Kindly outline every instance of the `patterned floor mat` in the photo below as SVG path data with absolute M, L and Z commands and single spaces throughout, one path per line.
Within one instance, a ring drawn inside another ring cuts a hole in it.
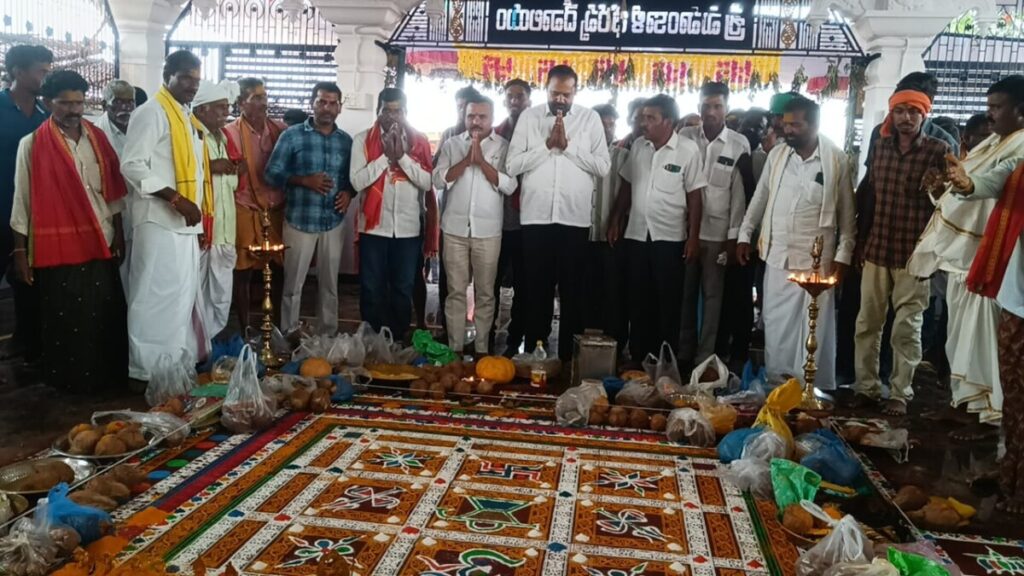
M 123 521 L 150 507 L 167 512 L 166 519 L 148 528 L 121 529 L 130 542 L 120 558 L 160 558 L 172 573 L 190 574 L 193 562 L 200 558 L 216 572 L 230 562 L 245 575 L 308 575 L 327 549 L 337 550 L 360 575 L 611 576 L 744 576 L 791 573 L 797 551 L 782 537 L 771 503 L 749 501 L 725 479 L 712 451 L 672 445 L 642 434 L 572 431 L 548 424 L 409 414 L 370 409 L 337 409 L 324 416 L 288 416 L 262 435 L 207 439 L 208 452 L 173 464 L 180 466 L 116 514 Z M 162 477 L 170 459 L 157 470 Z

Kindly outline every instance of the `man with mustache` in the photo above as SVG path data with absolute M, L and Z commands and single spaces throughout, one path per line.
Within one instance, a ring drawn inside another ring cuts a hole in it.
M 103 92 L 103 103 L 104 113 L 95 123 L 96 127 L 104 132 L 119 158 L 123 153 L 130 117 L 136 108 L 134 87 L 124 80 L 116 79 L 108 83 Z M 128 195 L 126 199 L 124 209 L 121 214 L 122 221 L 128 224 L 124 227 L 125 235 L 125 255 L 120 267 L 120 273 L 123 287 L 127 292 L 129 277 L 128 263 L 130 259 L 131 245 L 131 222 L 129 202 L 132 196 Z
M 997 435 L 1003 415 L 1003 398 L 999 370 L 997 336 L 1000 314 L 999 301 L 983 292 L 974 292 L 968 286 L 968 276 L 984 237 L 987 222 L 996 204 L 996 199 L 972 200 L 957 194 L 946 193 L 937 201 L 938 205 L 908 264 L 908 271 L 920 277 L 928 277 L 940 270 L 946 272 L 948 281 L 946 294 L 949 316 L 946 350 L 950 365 L 953 408 L 965 406 L 968 413 L 978 414 L 978 421 L 949 433 L 954 440 L 973 441 Z M 963 162 L 964 171 L 972 178 L 987 174 L 1004 160 L 1024 156 L 1024 75 L 1011 75 L 993 84 L 987 91 L 988 117 L 993 134 L 971 150 Z
M 573 336 L 584 331 L 584 265 L 591 221 L 594 179 L 603 177 L 610 169 L 610 159 L 601 120 L 593 110 L 573 104 L 578 85 L 578 76 L 570 66 L 559 65 L 551 68 L 546 79 L 547 103 L 523 111 L 509 147 L 507 170 L 511 176 L 522 176 L 522 221 L 527 295 L 526 352 L 532 352 L 539 341 L 545 340 L 550 332 L 556 285 L 560 299 L 560 319 L 558 339 L 558 355 L 564 362 L 572 358 Z
M 862 267 L 860 309 L 856 323 L 855 346 L 856 393 L 859 407 L 864 407 L 881 401 L 882 385 L 879 373 L 879 356 L 883 328 L 891 301 L 895 316 L 891 338 L 893 368 L 889 383 L 891 396 L 882 405 L 882 413 L 892 416 L 905 416 L 908 403 L 913 399 L 913 374 L 922 357 L 921 334 L 924 312 L 929 302 L 930 283 L 907 273 L 906 264 L 933 211 L 928 189 L 932 178 L 944 169 L 944 156 L 951 151 L 948 145 L 923 133 L 923 122 L 931 110 L 931 101 L 924 93 L 912 90 L 901 90 L 890 97 L 890 112 L 881 129 L 880 140 L 876 143 L 868 175 L 875 199 L 864 246 L 858 246 L 856 266 Z
M 181 49 L 167 56 L 163 69 L 163 84 L 155 96 L 137 109 L 129 125 L 121 169 L 132 190 L 133 248 L 131 256 L 128 299 L 129 375 L 135 385 L 148 382 L 159 357 L 164 353 L 179 359 L 183 348 L 199 361 L 200 343 L 194 326 L 201 322 L 201 314 L 197 306 L 199 287 L 200 237 L 203 233 L 203 213 L 212 214 L 212 199 L 204 191 L 203 145 L 198 131 L 192 124 L 189 106 L 197 92 L 201 76 L 201 61 L 192 53 Z
M 51 116 L 36 131 L 22 140 L 18 151 L 13 210 L 10 222 L 15 238 L 15 271 L 20 281 L 35 288 L 40 296 L 40 327 L 47 336 L 41 345 L 42 381 L 56 388 L 86 392 L 115 391 L 127 383 L 127 361 L 126 306 L 117 266 L 123 256 L 124 239 L 121 217 L 126 189 L 116 154 L 103 132 L 83 118 L 88 82 L 74 71 L 63 70 L 47 75 L 40 90 Z
M 853 190 L 845 152 L 819 133 L 819 106 L 812 101 L 796 94 L 784 105 L 781 118 L 786 143 L 776 145 L 769 154 L 763 173 L 742 223 L 737 246 L 737 260 L 744 266 L 750 261 L 753 249 L 750 243 L 756 229 L 760 229 L 757 250 L 766 264 L 763 316 L 765 329 L 765 362 L 768 376 L 773 384 L 793 376 L 801 376 L 806 358 L 805 344 L 809 330 L 805 317 L 810 297 L 801 287 L 787 280 L 788 274 L 809 274 L 812 267 L 811 249 L 817 237 L 823 237 L 821 273 L 833 276 L 840 283 L 853 257 L 856 233 Z M 816 387 L 827 390 L 835 389 L 836 328 L 833 289 L 819 296 L 817 371 Z
M 11 88 L 0 91 L 0 159 L 0 218 L 9 221 L 12 208 L 15 173 L 15 162 L 19 143 L 23 137 L 35 131 L 48 117 L 49 113 L 39 98 L 39 93 L 44 77 L 49 73 L 53 60 L 53 54 L 43 46 L 22 45 L 10 47 L 5 56 L 6 75 L 12 80 Z M 41 342 L 39 330 L 39 304 L 36 290 L 11 275 L 10 280 L 15 302 L 15 330 L 6 357 L 22 355 L 27 363 L 37 362 Z M 13 238 L 9 228 L 5 227 L 0 233 L 0 273 L 7 273 L 10 262 Z
M 501 246 L 504 197 L 513 194 L 518 182 L 503 172 L 508 142 L 492 130 L 493 101 L 478 94 L 467 97 L 465 108 L 465 131 L 450 138 L 442 147 L 433 174 L 434 187 L 447 191 L 441 217 L 443 260 L 448 277 L 449 291 L 445 300 L 449 345 L 455 353 L 463 353 L 467 310 L 466 293 L 471 279 L 475 288 L 474 322 L 476 327 L 475 351 L 476 355 L 486 355 L 496 306 L 493 289 Z

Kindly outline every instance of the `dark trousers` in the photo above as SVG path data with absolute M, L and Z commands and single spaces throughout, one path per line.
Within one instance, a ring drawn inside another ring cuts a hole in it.
M 412 315 L 412 297 L 416 274 L 421 273 L 417 266 L 418 256 L 422 251 L 422 238 L 388 238 L 361 233 L 359 243 L 360 271 L 360 310 L 362 318 L 378 331 L 385 325 L 390 329 L 396 341 L 403 340 L 409 328 Z
M 640 241 L 626 240 L 624 244 L 627 252 L 629 272 L 630 332 L 629 345 L 632 361 L 641 362 L 649 352 L 657 355 L 662 343 L 667 342 L 676 353 L 679 341 L 683 287 L 685 274 L 685 265 L 683 260 L 684 242 Z
M 743 367 L 749 356 L 749 350 L 754 319 L 753 291 L 755 271 L 752 263 L 744 266 L 734 264 L 727 266 L 724 290 L 723 305 L 716 345 L 716 354 L 722 358 L 729 357 L 730 368 Z
M 582 333 L 583 327 L 584 289 L 584 271 L 589 229 L 555 224 L 547 225 L 528 225 L 522 227 L 525 278 L 524 282 L 527 304 L 527 318 L 525 323 L 526 351 L 532 352 L 537 342 L 546 340 L 551 330 L 555 289 L 557 285 L 560 304 L 560 319 L 558 337 L 558 356 L 564 361 L 571 360 L 573 347 L 573 335 Z
M 497 274 L 495 282 L 495 297 L 500 300 L 500 290 L 502 286 L 510 286 L 513 290 L 513 298 L 506 340 L 506 354 L 515 353 L 523 343 L 526 311 L 526 299 L 523 286 L 525 273 L 524 266 L 523 235 L 521 230 L 503 231 Z M 499 314 L 495 312 L 495 328 L 491 334 L 491 339 L 495 337 Z M 489 349 L 494 350 L 493 341 Z
M 620 352 L 625 349 L 628 338 L 628 328 L 629 324 L 627 291 L 629 279 L 627 265 L 626 251 L 622 243 L 612 246 L 605 242 L 590 241 L 588 245 L 588 252 L 586 266 L 586 295 L 585 328 L 601 330 L 605 335 L 615 338 Z

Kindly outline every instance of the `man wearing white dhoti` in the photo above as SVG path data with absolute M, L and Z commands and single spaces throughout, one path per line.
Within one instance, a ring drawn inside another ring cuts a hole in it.
M 232 80 L 217 84 L 203 80 L 192 103 L 195 125 L 202 135 L 204 150 L 205 194 L 211 194 L 213 207 L 212 222 L 204 217 L 204 233 L 202 237 L 200 263 L 200 304 L 206 337 L 211 339 L 227 327 L 232 301 L 233 278 L 237 257 L 235 242 L 236 226 L 235 192 L 238 186 L 241 155 L 223 130 L 230 110 L 230 102 L 235 100 L 238 84 Z
M 828 139 L 818 134 L 819 107 L 813 101 L 796 96 L 786 104 L 784 116 L 785 145 L 776 145 L 769 154 L 762 175 L 741 226 L 737 248 L 737 260 L 745 266 L 751 259 L 751 239 L 759 228 L 758 251 L 767 264 L 764 283 L 765 362 L 769 378 L 774 383 L 790 377 L 802 378 L 808 329 L 806 316 L 810 298 L 802 288 L 786 279 L 790 273 L 809 273 L 812 267 L 811 249 L 816 237 L 823 237 L 822 273 L 834 275 L 840 282 L 852 259 L 856 234 L 853 190 L 845 153 Z M 816 387 L 827 390 L 835 389 L 836 328 L 833 290 L 828 290 L 819 297 L 817 372 Z
M 196 309 L 199 286 L 199 236 L 202 232 L 203 180 L 203 147 L 197 131 L 190 121 L 188 105 L 195 97 L 200 80 L 200 60 L 185 50 L 168 55 L 163 68 L 163 84 L 156 96 L 137 109 L 129 125 L 124 153 L 121 159 L 122 173 L 132 186 L 132 213 L 134 233 L 128 304 L 129 358 L 129 377 L 146 383 L 160 354 L 166 352 L 177 358 L 183 348 L 197 358 L 197 341 L 193 325 L 200 315 Z
M 938 271 L 947 271 L 948 335 L 946 349 L 951 371 L 952 405 L 956 407 L 966 406 L 968 412 L 978 414 L 979 421 L 950 434 L 955 440 L 972 441 L 997 434 L 1002 415 L 1003 396 L 999 376 L 997 334 L 1001 307 L 996 300 L 967 290 L 966 280 L 996 199 L 970 200 L 956 194 L 945 193 L 939 200 L 937 208 L 908 263 L 908 273 L 927 278 Z M 1001 162 L 1024 154 L 1024 119 L 1015 105 L 1024 99 L 1020 76 L 1011 76 L 992 85 L 988 91 L 988 116 L 993 134 L 974 148 L 962 162 L 968 175 L 983 175 Z

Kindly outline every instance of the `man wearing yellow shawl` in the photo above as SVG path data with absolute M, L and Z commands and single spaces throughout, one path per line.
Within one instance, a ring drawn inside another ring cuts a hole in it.
M 200 313 L 196 306 L 199 292 L 200 236 L 203 232 L 203 144 L 191 120 L 188 105 L 196 95 L 200 79 L 200 60 L 188 51 L 177 51 L 168 56 L 163 67 L 163 85 L 155 96 L 137 109 L 130 124 L 121 163 L 122 173 L 132 185 L 133 250 L 131 255 L 128 303 L 129 375 L 133 380 L 148 382 L 153 368 L 162 352 L 178 358 L 182 349 L 188 350 L 194 359 L 200 359 L 195 325 L 201 325 Z
M 997 337 L 1000 309 L 998 300 L 968 290 L 967 277 L 975 258 L 989 218 L 996 203 L 995 199 L 969 200 L 961 195 L 946 193 L 942 197 L 908 264 L 908 272 L 920 277 L 928 277 L 940 270 L 948 272 L 947 303 L 949 310 L 948 338 L 946 348 L 951 370 L 952 403 L 954 407 L 966 406 L 968 412 L 978 414 L 979 422 L 951 433 L 952 438 L 969 441 L 997 434 L 1002 417 L 1003 396 L 999 376 Z M 988 93 L 988 118 L 994 133 L 970 151 L 962 163 L 969 176 L 984 175 L 1005 160 L 1024 154 L 1024 121 L 1019 104 L 1024 101 L 1024 76 L 1010 76 L 990 86 Z

